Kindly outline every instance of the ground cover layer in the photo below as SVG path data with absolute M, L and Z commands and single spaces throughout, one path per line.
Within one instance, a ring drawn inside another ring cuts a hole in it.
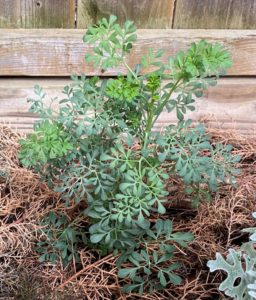
M 118 279 L 115 264 L 116 257 L 109 255 L 102 257 L 98 255 L 97 251 L 82 247 L 78 250 L 81 261 L 80 265 L 71 264 L 65 267 L 60 263 L 54 264 L 47 262 L 41 263 L 35 248 L 42 235 L 40 221 L 50 211 L 66 216 L 70 221 L 74 220 L 86 234 L 88 226 L 87 220 L 83 217 L 76 218 L 83 204 L 73 204 L 67 208 L 58 194 L 50 190 L 45 183 L 40 181 L 38 175 L 32 173 L 21 166 L 17 157 L 20 135 L 6 126 L 0 125 L 0 299 L 19 299 L 24 300 L 51 299 L 93 299 L 97 300 L 112 299 L 175 299 L 185 300 L 204 299 L 226 299 L 218 290 L 218 285 L 225 274 L 218 272 L 210 273 L 206 265 L 207 261 L 215 258 L 215 252 L 226 254 L 229 247 L 238 248 L 243 242 L 248 240 L 248 234 L 241 233 L 241 229 L 256 225 L 251 215 L 256 209 L 256 142 L 255 137 L 248 138 L 240 135 L 235 132 L 223 132 L 219 130 L 209 130 L 213 142 L 218 141 L 232 144 L 234 148 L 233 153 L 241 155 L 242 159 L 238 166 L 241 170 L 236 189 L 227 184 L 223 185 L 210 203 L 204 202 L 196 209 L 191 207 L 188 195 L 183 194 L 182 182 L 177 178 L 169 178 L 169 201 L 166 206 L 167 212 L 164 217 L 172 219 L 174 229 L 183 232 L 191 231 L 195 237 L 186 251 L 177 247 L 177 259 L 182 262 L 182 267 L 179 272 L 184 281 L 178 286 L 170 286 L 163 291 L 149 295 L 123 294 L 119 285 L 123 282 Z

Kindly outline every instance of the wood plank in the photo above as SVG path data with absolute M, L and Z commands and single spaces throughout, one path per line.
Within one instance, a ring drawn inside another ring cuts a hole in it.
M 7 0 L 0 0 L 0 28 L 74 28 L 75 24 L 75 0 Z
M 73 73 L 92 75 L 110 76 L 127 73 L 123 66 L 116 69 L 111 69 L 104 73 L 99 69 L 94 69 L 92 65 L 84 62 L 84 54 L 92 49 L 92 47 L 82 42 L 83 30 L 50 30 L 40 29 L 22 30 L 24 29 L 14 30 L 2 29 L 0 33 L 0 76 L 17 76 L 21 75 L 30 76 L 69 76 Z M 181 49 L 186 49 L 191 42 L 205 39 L 211 42 L 218 42 L 223 44 L 231 53 L 233 61 L 233 67 L 229 70 L 228 74 L 237 76 L 244 75 L 256 75 L 256 31 L 250 30 L 187 30 L 138 30 L 138 39 L 127 59 L 129 65 L 134 66 L 139 62 L 142 55 L 147 52 L 149 46 L 155 51 L 161 48 L 167 53 L 161 60 L 167 62 L 167 56 L 176 54 Z
M 86 28 L 90 25 L 94 24 L 103 17 L 108 17 L 111 15 L 116 15 L 118 19 L 121 24 L 128 20 L 133 20 L 138 28 L 172 28 L 172 22 L 174 6 L 174 0 L 104 0 L 78 0 L 78 7 L 77 20 L 78 28 Z
M 256 0 L 184 0 L 177 0 L 174 19 L 174 28 L 199 29 L 201 28 L 206 29 L 256 29 Z
M 221 78 L 217 86 L 209 89 L 203 98 L 197 100 L 197 110 L 188 114 L 187 117 L 197 121 L 206 121 L 210 127 L 229 129 L 236 129 L 242 133 L 251 134 L 256 133 L 256 78 Z M 34 122 L 37 118 L 34 114 L 28 113 L 29 104 L 27 103 L 26 99 L 33 96 L 33 85 L 38 84 L 44 88 L 47 95 L 46 102 L 49 103 L 51 98 L 58 97 L 62 98 L 61 89 L 71 82 L 68 80 L 58 79 L 0 79 L 0 123 L 5 123 L 9 124 L 20 131 L 27 132 L 31 131 Z M 171 123 L 176 123 L 176 117 L 174 113 L 169 114 L 165 111 L 156 125 L 155 129 L 160 130 Z

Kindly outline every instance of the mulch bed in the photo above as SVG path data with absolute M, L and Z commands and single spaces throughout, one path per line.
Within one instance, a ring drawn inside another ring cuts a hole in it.
M 23 300 L 86 299 L 100 300 L 109 299 L 145 299 L 149 300 L 166 299 L 186 300 L 205 299 L 213 300 L 224 299 L 224 295 L 219 292 L 217 288 L 223 275 L 219 272 L 210 273 L 206 265 L 207 261 L 215 258 L 216 251 L 226 255 L 228 247 L 239 247 L 243 241 L 247 241 L 248 235 L 240 232 L 242 228 L 256 225 L 251 215 L 256 209 L 256 139 L 241 136 L 235 132 L 223 132 L 219 130 L 210 130 L 213 142 L 218 140 L 227 143 L 231 143 L 234 147 L 234 153 L 241 155 L 242 159 L 238 166 L 241 170 L 238 180 L 237 188 L 233 188 L 229 185 L 223 185 L 210 203 L 202 203 L 198 209 L 189 208 L 190 200 L 182 193 L 181 182 L 176 179 L 170 179 L 170 198 L 167 210 L 170 217 L 173 221 L 175 230 L 180 231 L 191 231 L 196 238 L 185 251 L 180 249 L 180 259 L 183 265 L 180 274 L 184 279 L 181 286 L 171 286 L 164 291 L 155 293 L 151 295 L 122 294 L 115 264 L 116 258 L 111 255 L 100 258 L 95 250 L 80 248 L 81 266 L 71 265 L 65 268 L 60 264 L 42 263 L 38 262 L 38 254 L 33 250 L 40 237 L 38 233 L 40 219 L 49 211 L 54 211 L 68 215 L 72 219 L 77 216 L 76 206 L 66 208 L 58 194 L 50 190 L 47 185 L 39 180 L 39 176 L 21 167 L 17 157 L 19 147 L 18 140 L 22 136 L 6 126 L 0 124 L 0 299 L 19 299 Z M 86 220 L 80 219 L 81 226 L 86 226 Z

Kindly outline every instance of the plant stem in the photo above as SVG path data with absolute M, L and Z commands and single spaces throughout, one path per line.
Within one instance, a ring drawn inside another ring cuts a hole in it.
M 182 79 L 178 79 L 174 85 L 172 87 L 170 91 L 166 97 L 166 99 L 159 104 L 156 110 L 154 108 L 154 104 L 153 99 L 149 106 L 149 113 L 148 118 L 146 122 L 145 134 L 144 143 L 143 149 L 145 150 L 147 146 L 148 138 L 149 134 L 151 131 L 153 126 L 162 112 L 169 99 L 172 94 L 176 89 L 181 80 Z M 155 120 L 154 118 L 155 115 Z M 156 115 L 155 113 L 156 111 Z
M 174 91 L 175 91 L 179 84 L 181 80 L 181 79 L 182 78 L 178 79 L 172 87 L 169 93 L 167 94 L 166 99 L 162 102 L 161 102 L 156 111 L 157 111 L 156 116 L 152 123 L 152 127 L 153 126 L 159 117 L 163 110 L 170 98 L 170 97 Z
M 124 57 L 123 62 L 125 66 L 133 76 L 137 81 L 138 79 L 137 74 L 134 73 L 134 72 L 126 62 Z
M 149 111 L 148 118 L 146 122 L 145 132 L 144 143 L 143 149 L 145 150 L 146 149 L 149 135 L 150 131 L 151 133 L 152 126 L 154 115 L 154 107 L 153 103 L 154 105 L 153 99 L 149 106 Z
M 154 117 L 154 111 L 155 110 L 151 109 L 147 120 L 146 125 L 145 131 L 149 133 L 150 131 L 151 133 L 153 119 Z

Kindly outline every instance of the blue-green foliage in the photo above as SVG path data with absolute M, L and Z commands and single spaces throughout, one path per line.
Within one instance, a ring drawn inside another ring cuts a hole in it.
M 78 254 L 78 245 L 82 243 L 86 243 L 86 239 L 85 234 L 80 228 L 76 226 L 75 221 L 70 222 L 66 215 L 59 215 L 53 212 L 48 213 L 39 224 L 41 228 L 38 233 L 42 236 L 41 241 L 37 243 L 36 251 L 40 254 L 39 262 L 48 261 L 55 263 L 61 260 L 64 266 L 73 261 L 78 262 L 81 260 Z
M 182 247 L 187 247 L 187 245 L 193 238 L 192 234 L 188 233 L 173 233 L 172 222 L 169 220 L 159 220 L 150 228 L 146 229 L 143 237 L 141 237 L 141 243 L 144 247 L 136 247 L 132 251 L 128 251 L 119 257 L 117 262 L 117 266 L 120 267 L 118 274 L 120 278 L 125 278 L 127 277 L 131 279 L 133 283 L 124 285 L 124 291 L 127 292 L 137 291 L 142 294 L 145 289 L 147 289 L 151 292 L 155 289 L 160 290 L 165 288 L 169 283 L 176 285 L 181 284 L 181 277 L 173 272 L 181 266 L 178 262 L 170 264 L 168 262 L 173 258 L 176 249 L 172 243 L 176 243 Z M 130 266 L 126 268 L 120 268 L 123 263 L 129 263 Z
M 221 144 L 211 145 L 210 138 L 202 125 L 191 127 L 191 121 L 184 119 L 187 110 L 195 110 L 194 102 L 208 86 L 216 84 L 216 78 L 231 65 L 229 53 L 218 44 L 211 44 L 204 41 L 193 43 L 187 51 L 180 52 L 166 63 L 162 61 L 163 50 L 155 52 L 151 49 L 143 56 L 136 66 L 128 66 L 126 57 L 136 39 L 136 29 L 131 21 L 127 21 L 122 29 L 116 22 L 116 18 L 111 16 L 109 20 L 103 19 L 96 25 L 89 28 L 83 40 L 93 46 L 93 52 L 86 55 L 88 61 L 104 69 L 116 67 L 120 65 L 127 69 L 127 76 L 120 76 L 115 79 L 103 79 L 72 76 L 73 83 L 64 88 L 64 99 L 59 102 L 59 110 L 55 112 L 52 108 L 44 105 L 44 94 L 40 88 L 36 87 L 37 98 L 32 101 L 31 111 L 40 115 L 41 119 L 35 127 L 35 131 L 21 142 L 20 158 L 22 163 L 40 173 L 62 197 L 67 206 L 75 202 L 84 208 L 86 202 L 87 208 L 82 212 L 90 221 L 90 243 L 104 254 L 111 251 L 120 255 L 119 264 L 119 276 L 126 279 L 125 291 L 143 292 L 163 288 L 170 284 L 180 284 L 181 279 L 176 273 L 179 266 L 173 259 L 175 252 L 175 244 L 185 248 L 192 239 L 192 234 L 173 232 L 172 225 L 166 213 L 166 205 L 168 201 L 168 178 L 174 175 L 182 178 L 186 187 L 186 192 L 194 197 L 194 204 L 198 205 L 201 198 L 209 198 L 211 191 L 216 191 L 219 184 L 227 180 L 234 182 L 235 169 L 234 165 L 240 158 L 232 156 L 230 146 Z M 164 109 L 177 112 L 178 124 L 169 126 L 163 133 L 155 133 L 152 128 Z M 46 246 L 47 240 L 40 244 L 41 259 L 53 259 L 51 253 L 47 253 L 48 249 L 57 249 L 69 261 L 75 255 L 74 251 L 60 249 L 65 241 L 58 236 L 58 243 L 50 239 L 50 248 Z M 51 220 L 45 219 L 47 223 L 51 226 Z M 151 67 L 151 72 L 147 72 L 146 67 Z
M 117 18 L 111 15 L 108 21 L 105 17 L 94 26 L 89 27 L 88 31 L 84 37 L 84 42 L 86 42 L 94 45 L 93 54 L 89 53 L 86 54 L 86 60 L 93 63 L 95 67 L 101 66 L 104 70 L 105 69 L 118 66 L 119 63 L 123 61 L 123 57 L 130 52 L 133 42 L 137 40 L 136 29 L 132 21 L 127 21 L 122 29 L 119 24 L 116 23 Z

